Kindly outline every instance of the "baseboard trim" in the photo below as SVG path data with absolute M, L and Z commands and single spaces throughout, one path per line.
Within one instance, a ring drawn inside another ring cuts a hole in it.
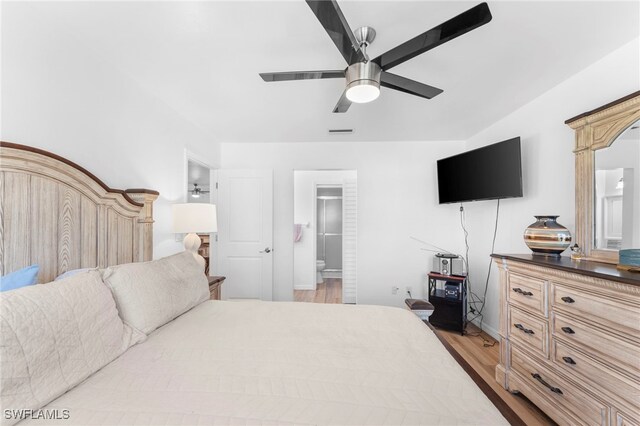
M 494 328 L 490 326 L 483 322 L 481 327 L 480 321 L 476 320 L 470 322 L 472 323 L 495 339 L 495 340 L 500 341 L 500 336 L 498 331 Z
M 308 286 L 298 285 L 294 285 L 294 290 L 310 290 L 315 291 L 317 290 L 316 286 Z
M 323 278 L 325 279 L 330 278 L 337 279 L 341 279 L 342 277 L 342 271 L 331 271 L 323 270 L 321 273 Z

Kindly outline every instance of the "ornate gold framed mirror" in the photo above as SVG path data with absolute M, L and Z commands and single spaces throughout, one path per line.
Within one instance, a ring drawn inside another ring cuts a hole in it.
M 564 122 L 575 130 L 575 191 L 576 225 L 575 240 L 587 259 L 611 263 L 618 263 L 618 250 L 629 248 L 640 248 L 640 91 L 596 109 L 579 115 Z

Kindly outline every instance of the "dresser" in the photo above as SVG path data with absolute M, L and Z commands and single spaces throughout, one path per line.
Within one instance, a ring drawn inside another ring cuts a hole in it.
M 614 265 L 566 258 L 549 258 L 531 255 L 494 255 L 494 259 L 500 274 L 500 361 L 496 368 L 496 380 L 507 390 L 523 394 L 559 424 L 616 425 L 640 425 L 640 275 L 616 269 Z

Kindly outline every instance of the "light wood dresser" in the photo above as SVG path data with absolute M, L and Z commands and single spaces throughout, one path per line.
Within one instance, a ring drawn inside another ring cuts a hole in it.
M 497 255 L 492 256 L 500 271 L 500 361 L 496 368 L 496 380 L 509 391 L 522 393 L 559 424 L 618 425 L 640 425 L 640 275 L 617 270 L 614 265 L 587 261 L 573 261 L 569 258 L 549 258 L 531 255 Z

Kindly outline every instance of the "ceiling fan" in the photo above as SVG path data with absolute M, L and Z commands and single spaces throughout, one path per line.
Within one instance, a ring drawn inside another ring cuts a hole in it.
M 444 90 L 390 73 L 388 70 L 416 56 L 454 39 L 491 21 L 492 17 L 487 4 L 482 3 L 372 59 L 367 55 L 367 47 L 374 41 L 376 33 L 373 28 L 365 26 L 352 32 L 336 1 L 332 0 L 305 0 L 348 64 L 345 70 L 307 71 L 264 73 L 259 74 L 265 82 L 336 78 L 346 78 L 346 88 L 334 109 L 333 113 L 346 113 L 352 102 L 365 103 L 375 100 L 379 95 L 381 86 L 428 99 L 434 98 Z
M 200 188 L 197 183 L 194 183 L 194 188 L 190 191 L 193 198 L 198 198 L 203 194 L 207 194 L 211 191 L 205 191 Z

